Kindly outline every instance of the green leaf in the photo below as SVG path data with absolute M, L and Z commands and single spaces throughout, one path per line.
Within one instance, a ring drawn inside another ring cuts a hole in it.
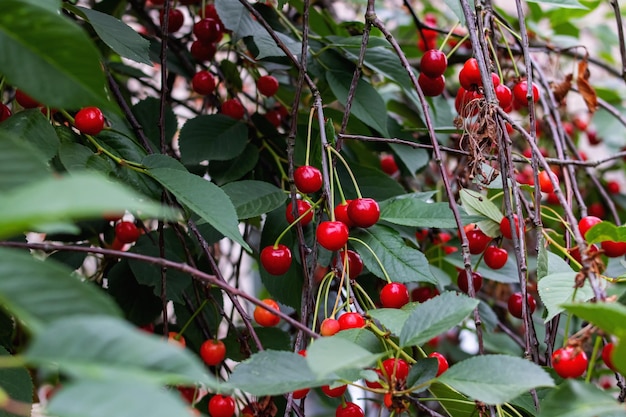
M 525 392 L 538 387 L 549 387 L 554 386 L 554 382 L 547 372 L 537 365 L 529 361 L 516 357 L 504 355 L 482 355 L 469 358 L 452 366 L 439 377 L 439 381 L 478 401 L 493 405 L 502 404 L 512 400 Z
M 359 79 L 352 103 L 351 111 L 354 116 L 370 127 L 374 129 L 387 138 L 389 135 L 387 129 L 387 111 L 385 103 L 379 93 L 368 83 L 364 79 Z M 346 103 L 352 79 L 352 73 L 332 71 L 326 72 L 326 79 L 334 95 L 341 104 Z
M 72 270 L 61 264 L 51 260 L 41 261 L 34 258 L 28 252 L 5 248 L 0 248 L 0 299 L 3 306 L 28 326 L 31 331 L 36 333 L 44 329 L 49 324 L 64 317 L 73 316 L 83 316 L 104 315 L 119 316 L 120 312 L 115 304 L 91 283 L 83 282 L 71 275 Z
M 353 236 L 358 239 L 350 241 L 358 252 L 368 270 L 380 278 L 386 278 L 377 261 L 376 256 L 382 264 L 392 281 L 401 282 L 426 282 L 434 284 L 438 283 L 428 267 L 428 261 L 424 254 L 418 250 L 407 245 L 402 238 L 399 233 L 388 227 L 380 225 L 375 225 L 367 229 L 358 230 Z
M 496 237 L 500 235 L 499 225 L 503 217 L 504 217 L 499 208 L 490 200 L 485 196 L 478 192 L 468 189 L 462 189 L 459 194 L 460 194 L 461 203 L 468 214 L 473 215 L 483 216 L 489 219 L 477 223 L 478 227 L 487 235 L 491 237 Z
M 583 288 L 575 288 L 576 272 L 563 272 L 561 273 L 554 273 L 546 276 L 538 282 L 538 291 L 541 299 L 547 311 L 544 321 L 546 322 L 550 320 L 558 314 L 564 311 L 563 305 L 570 302 L 575 301 L 583 302 L 591 299 L 594 295 L 589 283 L 586 279 Z
M 0 131 L 5 130 L 27 142 L 35 148 L 48 160 L 52 159 L 56 154 L 59 146 L 59 141 L 55 131 L 50 122 L 41 112 L 40 109 L 28 109 L 14 114 L 0 125 Z
M 0 203 L 0 238 L 7 237 L 33 229 L 40 225 L 101 217 L 106 214 L 128 210 L 136 213 L 143 218 L 152 217 L 156 218 L 175 219 L 177 215 L 176 211 L 146 200 L 141 200 L 137 193 L 128 189 L 122 185 L 108 180 L 96 174 L 84 172 L 76 175 L 57 178 L 52 178 L 37 182 L 10 192 L 6 193 Z M 40 204 L 43 200 L 47 204 Z
M 333 336 L 336 337 L 345 339 L 353 343 L 358 345 L 367 350 L 374 353 L 384 353 L 386 350 L 380 339 L 378 339 L 374 333 L 364 328 L 357 329 L 351 329 L 343 330 Z
M 606 332 L 613 335 L 622 334 L 626 334 L 626 306 L 619 303 L 572 303 L 561 305 L 563 309 L 577 316 L 586 321 L 590 322 Z
M 453 292 L 445 292 L 423 303 L 416 305 L 408 319 L 405 323 L 400 334 L 400 343 L 403 347 L 423 344 L 438 335 L 448 330 L 457 325 L 462 321 L 478 306 L 479 300 L 470 298 L 464 295 Z
M 595 225 L 586 232 L 585 239 L 588 244 L 598 243 L 604 241 L 626 242 L 626 226 L 619 226 L 619 227 L 612 223 L 607 221 L 603 221 Z
M 458 417 L 477 417 L 478 413 L 476 404 L 460 393 L 447 385 L 435 382 L 430 386 L 429 390 L 441 405 L 445 409 L 449 416 Z
M 159 387 L 124 380 L 108 381 L 86 381 L 82 380 L 63 384 L 62 389 L 55 393 L 46 409 L 47 414 L 64 417 L 80 416 L 85 417 L 131 417 L 141 415 L 148 415 L 155 417 L 185 416 L 189 414 L 189 406 L 183 402 L 177 390 L 165 390 Z
M 51 365 L 78 378 L 106 380 L 132 380 L 157 384 L 184 384 L 205 383 L 208 388 L 220 390 L 227 386 L 203 371 L 206 369 L 197 357 L 179 345 L 165 340 L 161 337 L 144 332 L 122 320 L 103 316 L 82 317 L 74 316 L 53 322 L 35 338 L 24 354 L 27 362 L 43 366 Z
M 148 65 L 152 65 L 149 55 L 149 42 L 138 34 L 138 33 L 125 23 L 118 19 L 105 13 L 79 6 L 69 8 L 70 10 L 76 11 L 84 17 L 89 23 L 103 42 L 119 55 L 139 63 Z
M 148 170 L 148 173 L 166 188 L 181 202 L 212 226 L 227 237 L 238 243 L 246 250 L 251 252 L 251 248 L 244 240 L 239 231 L 236 211 L 231 201 L 224 191 L 209 181 L 185 171 L 169 168 L 157 168 Z
M 267 395 L 279 395 L 299 389 L 323 385 L 333 380 L 319 380 L 309 367 L 305 358 L 297 353 L 291 352 L 266 350 L 253 355 L 247 360 L 236 366 L 229 378 L 230 385 L 250 394 L 258 396 Z
M 249 219 L 274 210 L 284 205 L 287 195 L 279 188 L 267 182 L 250 180 L 246 180 L 229 183 L 223 186 L 222 190 L 229 196 L 233 203 L 237 212 L 239 219 Z
M 223 161 L 233 159 L 242 153 L 248 141 L 248 129 L 244 122 L 219 114 L 201 115 L 187 121 L 181 130 L 179 139 L 182 162 L 188 165 L 198 164 L 203 161 Z
M 395 180 L 386 175 L 383 175 L 380 169 L 362 165 L 352 161 L 350 167 L 355 178 L 358 178 L 358 182 L 362 195 L 366 197 L 373 198 L 380 202 L 384 200 L 397 196 L 405 192 L 402 186 Z M 341 164 L 337 166 L 337 170 L 346 198 L 351 199 L 356 198 L 357 194 L 350 177 L 344 166 Z
M 259 159 L 259 150 L 255 145 L 248 143 L 241 154 L 235 158 L 227 161 L 212 161 L 209 167 L 209 175 L 216 184 L 221 185 L 237 180 L 241 178 L 255 167 Z
M 105 107 L 112 107 L 105 96 L 106 85 L 98 51 L 84 31 L 75 23 L 57 12 L 51 11 L 48 7 L 25 3 L 20 0 L 3 0 L 3 11 L 0 15 L 0 68 L 9 83 L 23 90 L 35 99 L 51 107 L 71 109 L 76 109 L 90 105 Z
M 409 195 L 398 198 L 391 199 L 381 203 L 381 215 L 380 219 L 394 224 L 413 227 L 437 228 L 456 229 L 457 225 L 448 203 L 431 203 L 425 202 L 418 198 L 413 198 Z M 463 224 L 467 224 L 485 220 L 484 216 L 469 216 L 460 208 L 460 213 Z
M 435 358 L 425 358 L 417 361 L 417 363 L 411 366 L 409 374 L 406 379 L 407 387 L 412 388 L 425 383 L 435 378 L 438 370 L 438 360 Z M 422 389 L 412 391 L 416 394 L 428 388 L 425 385 Z
M 587 9 L 587 7 L 580 3 L 576 0 L 528 0 L 529 2 L 534 3 L 544 4 L 546 5 L 553 6 L 564 9 Z
M 14 368 L 0 368 L 0 388 L 12 399 L 28 404 L 32 404 L 33 392 L 33 383 L 28 370 L 24 367 L 18 367 Z M 17 415 L 0 409 L 0 417 L 20 417 Z M 0 346 L 0 357 L 9 355 L 9 353 L 4 347 Z
M 131 108 L 133 114 L 142 127 L 145 135 L 155 147 L 155 149 L 160 149 L 160 131 L 158 122 L 160 114 L 160 100 L 154 97 L 149 97 L 140 101 Z M 165 109 L 165 140 L 170 144 L 178 129 L 177 118 L 172 109 L 168 104 Z
M 624 404 L 620 404 L 608 393 L 591 384 L 572 379 L 567 379 L 555 389 L 548 393 L 541 405 L 541 410 L 537 417 L 613 417 L 626 415 L 626 411 Z
M 48 167 L 45 155 L 32 145 L 8 131 L 4 130 L 4 122 L 0 127 L 0 192 L 24 186 L 36 180 L 51 177 L 51 173 Z
M 319 379 L 331 377 L 333 373 L 353 369 L 361 369 L 374 363 L 379 356 L 346 339 L 332 336 L 334 337 L 324 337 L 316 339 L 307 349 L 306 361 L 310 369 L 312 369 Z
M 376 308 L 367 312 L 371 317 L 378 321 L 393 334 L 397 336 L 401 334 L 402 329 L 408 319 L 411 315 L 416 305 L 415 303 L 409 303 L 400 309 L 388 308 Z
M 506 264 L 502 268 L 495 270 L 488 267 L 482 261 L 479 265 L 476 271 L 480 273 L 484 279 L 505 283 L 519 283 L 519 275 L 516 262 L 513 256 L 510 256 Z M 465 268 L 461 253 L 457 252 L 447 255 L 443 258 L 443 262 L 447 263 L 461 269 Z M 471 257 L 473 266 L 477 263 L 481 255 L 475 255 Z

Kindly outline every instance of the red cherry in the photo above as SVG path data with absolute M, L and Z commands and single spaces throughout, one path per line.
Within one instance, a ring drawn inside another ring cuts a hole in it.
M 302 216 L 305 212 L 309 211 L 300 221 L 301 225 L 304 227 L 308 225 L 312 221 L 313 217 L 313 210 L 310 210 L 312 206 L 308 201 L 304 200 L 296 200 L 296 204 L 298 215 L 298 217 Z M 293 207 L 292 202 L 289 202 L 286 208 L 285 214 L 287 220 L 290 224 L 294 222 L 296 218 L 294 218 L 293 211 Z
M 184 22 L 184 15 L 179 9 L 173 8 L 169 10 L 168 17 L 168 32 L 170 33 L 177 32 L 182 26 Z M 164 10 L 162 9 L 159 16 L 160 24 L 163 25 L 164 21 Z
M 102 130 L 104 126 L 104 117 L 100 109 L 96 107 L 85 107 L 79 111 L 75 116 L 75 126 L 80 132 L 84 134 L 95 135 L 99 134 Z
M 343 223 L 339 221 L 324 221 L 319 224 L 316 231 L 316 236 L 318 241 L 321 246 L 330 251 L 335 251 L 344 247 L 348 240 L 349 234 L 348 227 Z
M 226 355 L 226 348 L 224 343 L 220 340 L 209 339 L 201 344 L 199 353 L 201 357 L 206 364 L 210 366 L 215 366 L 222 362 Z
M 438 368 L 436 376 L 439 376 L 447 370 L 449 366 L 448 362 L 444 355 L 438 352 L 433 352 L 427 356 L 430 358 L 436 358 L 438 362 Z
M 508 259 L 508 253 L 505 249 L 494 246 L 489 246 L 485 251 L 484 256 L 484 260 L 486 265 L 492 269 L 496 270 L 502 268 L 506 263 Z
M 195 387 L 185 387 L 179 386 L 181 387 L 177 387 L 177 389 L 180 393 L 182 398 L 189 404 L 193 404 L 198 398 L 197 399 L 198 389 Z
M 373 389 L 379 389 L 383 387 L 379 381 L 384 378 L 382 371 L 378 369 L 374 369 L 374 370 L 377 374 L 379 379 L 375 381 L 371 381 L 365 380 L 366 386 Z
M 425 96 L 430 97 L 434 97 L 438 96 L 442 94 L 445 88 L 445 76 L 441 75 L 432 78 L 428 76 L 423 73 L 421 73 L 418 78 L 418 82 Z
M 613 258 L 622 256 L 626 254 L 626 242 L 602 241 L 601 246 L 606 256 Z
M 478 87 L 482 85 L 482 81 L 478 64 L 476 58 L 469 58 L 465 63 L 459 74 L 459 81 L 461 85 L 464 89 L 469 91 L 474 90 Z
M 336 220 L 340 221 L 349 227 L 353 227 L 354 225 L 347 212 L 349 205 L 352 201 L 347 199 L 345 203 L 341 203 L 334 208 L 334 213 Z
M 510 223 L 508 216 L 504 216 L 501 221 L 499 226 L 501 234 L 506 238 L 511 239 L 512 239 L 512 235 Z M 513 215 L 514 218 L 516 233 L 519 228 L 519 222 L 518 218 L 516 214 Z M 524 233 L 526 230 L 526 228 L 524 224 Z
M 269 75 L 264 75 L 259 78 L 256 83 L 257 88 L 259 92 L 263 95 L 267 97 L 271 97 L 275 95 L 279 88 L 279 83 L 277 79 L 273 76 Z
M 589 122 L 587 118 L 579 116 L 574 117 L 572 121 L 573 126 L 580 131 L 586 131 L 588 127 Z
M 457 278 L 457 285 L 461 291 L 467 294 L 469 291 L 469 285 L 466 272 L 463 268 L 463 270 L 459 271 Z M 483 279 L 481 274 L 477 272 L 472 272 L 472 281 L 475 294 L 481 289 L 483 283 Z
M 614 347 L 614 343 L 610 342 L 612 343 L 608 343 L 603 347 L 602 354 L 602 358 L 606 366 L 610 369 L 615 372 L 617 372 L 617 371 L 614 364 L 612 359 Z
M 169 342 L 180 347 L 186 347 L 186 341 L 184 337 L 180 334 L 176 332 L 172 331 L 171 331 L 169 332 L 168 333 L 168 342 Z
M 520 319 L 523 317 L 522 308 L 523 297 L 521 292 L 517 292 L 510 295 L 507 303 L 508 309 L 511 315 L 515 317 Z M 531 295 L 527 293 L 527 307 L 531 315 L 533 314 L 536 308 L 536 303 L 535 299 Z
M 512 90 L 514 101 L 514 103 L 521 107 L 526 107 L 528 103 L 527 101 L 528 87 L 528 82 L 524 79 L 515 85 Z M 533 102 L 537 102 L 539 98 L 539 94 L 537 86 L 533 83 L 531 88 L 532 92 L 532 98 Z
M 550 176 L 558 186 L 559 180 L 557 175 L 551 171 L 542 171 L 538 173 L 538 178 L 541 191 L 546 193 L 550 193 L 554 192 L 554 188 L 551 181 Z
M 415 288 L 411 291 L 411 300 L 422 303 L 440 294 L 439 290 L 437 288 L 430 286 L 423 286 Z
M 402 359 L 390 358 L 383 361 L 381 370 L 386 377 L 388 381 L 402 382 L 405 381 L 409 373 L 410 367 L 406 361 Z
M 141 233 L 140 231 L 133 222 L 123 221 L 118 223 L 115 227 L 115 238 L 120 242 L 126 244 L 135 242 L 139 237 Z
M 576 378 L 582 376 L 586 371 L 588 364 L 586 353 L 578 348 L 571 346 L 557 349 L 552 355 L 552 365 L 557 374 L 563 378 Z
M 335 334 L 341 330 L 341 327 L 339 321 L 333 318 L 327 318 L 323 320 L 320 326 L 320 334 L 323 336 L 331 336 Z
M 501 82 L 500 78 L 498 75 L 498 74 L 491 72 L 492 83 L 494 87 L 495 88 L 499 86 Z
M 245 114 L 245 110 L 241 102 L 238 99 L 234 98 L 233 99 L 229 99 L 223 102 L 221 108 L 221 113 L 234 119 L 241 120 Z
M 395 174 L 399 170 L 394 157 L 393 155 L 384 155 L 380 160 L 381 170 L 386 173 L 386 174 L 391 176 Z
M 485 251 L 492 238 L 488 236 L 474 224 L 469 224 L 464 227 L 468 241 L 469 246 L 469 250 L 471 254 L 479 254 Z
M 569 249 L 571 256 L 579 263 L 583 262 L 582 261 L 580 252 L 578 246 Z M 587 251 L 590 256 L 595 253 L 597 253 L 599 249 L 597 245 L 593 244 L 588 246 Z
M 211 417 L 232 417 L 235 412 L 235 402 L 233 398 L 229 396 L 224 396 L 217 394 L 210 399 L 208 406 L 209 413 Z
M 288 247 L 282 244 L 278 244 L 277 246 L 267 246 L 261 251 L 260 258 L 261 263 L 267 272 L 272 275 L 284 275 L 289 269 L 292 262 L 292 254 Z
M 380 296 L 380 301 L 384 308 L 400 308 L 409 302 L 409 293 L 407 288 L 404 284 L 396 282 L 392 282 L 385 285 L 381 291 Z
M 1 122 L 9 118 L 12 114 L 11 110 L 5 104 L 1 103 L 0 104 L 0 122 Z
M 281 112 L 275 109 L 270 109 L 272 110 L 268 110 L 265 114 L 265 118 L 276 128 L 278 128 L 281 126 L 282 122 L 282 117 Z
M 333 398 L 340 397 L 344 394 L 347 389 L 347 385 L 342 385 L 338 387 L 334 388 L 331 389 L 329 385 L 325 385 L 321 387 L 321 389 L 326 396 Z
M 340 404 L 337 408 L 335 414 L 336 417 L 364 417 L 364 411 L 356 404 L 351 402 L 347 402 L 344 404 Z
M 355 279 L 359 275 L 360 275 L 363 269 L 363 263 L 361 258 L 359 254 L 352 250 L 347 250 L 348 259 L 347 260 L 347 266 L 348 274 L 350 279 Z M 346 251 L 342 250 L 339 253 L 341 259 L 335 259 L 335 265 L 339 268 L 343 268 L 345 260 L 346 255 Z
M 204 44 L 198 40 L 192 42 L 190 49 L 190 53 L 196 60 L 200 62 L 204 62 L 209 61 L 213 59 L 216 53 L 217 49 L 215 44 Z
M 591 203 L 588 208 L 588 214 L 596 217 L 603 218 L 604 218 L 606 214 L 606 210 L 601 202 L 597 201 L 598 202 Z
M 440 50 L 436 49 L 432 49 L 425 52 L 420 61 L 420 69 L 422 73 L 431 78 L 436 78 L 443 74 L 447 68 L 447 58 L 445 54 Z
M 455 108 L 460 115 L 464 117 L 469 117 L 473 116 L 477 114 L 479 110 L 478 101 L 482 99 L 483 95 L 475 91 L 471 90 L 467 90 L 461 86 L 457 93 L 455 100 Z
M 272 327 L 277 325 L 280 321 L 280 317 L 272 313 L 266 309 L 262 307 L 257 305 L 254 311 L 253 316 L 255 320 L 260 326 L 267 327 Z M 271 309 L 278 311 L 281 310 L 275 300 L 269 299 L 263 299 L 262 303 Z
M 39 102 L 35 100 L 20 89 L 15 90 L 15 99 L 18 103 L 21 106 L 26 109 L 35 108 L 41 106 Z
M 380 219 L 380 209 L 378 204 L 374 199 L 368 198 L 359 198 L 352 200 L 347 209 L 347 213 L 349 217 L 356 226 L 364 228 L 367 228 L 375 224 Z
M 340 325 L 340 330 L 344 330 L 356 328 L 363 328 L 365 325 L 365 320 L 361 314 L 354 312 L 347 312 L 338 317 L 338 321 Z
M 309 165 L 305 165 L 297 168 L 294 172 L 294 182 L 296 186 L 301 192 L 306 194 L 313 193 L 319 191 L 322 186 L 323 181 L 321 171 L 317 168 L 313 166 Z
M 620 185 L 617 181 L 611 180 L 612 181 L 607 181 L 606 185 L 607 191 L 609 194 L 613 194 L 613 195 L 621 193 L 620 192 Z M 0 122 L 1 120 L 1 111 L 0 113 Z
M 212 74 L 208 71 L 203 70 L 196 73 L 193 77 L 191 82 L 193 90 L 198 94 L 207 95 L 211 94 L 214 92 L 216 85 L 215 79 Z
M 223 29 L 220 24 L 220 22 L 215 19 L 207 17 L 200 20 L 194 24 L 193 31 L 194 34 L 199 41 L 205 44 L 213 44 L 220 41 L 222 37 Z
M 503 84 L 499 84 L 495 89 L 496 96 L 500 105 L 501 109 L 506 109 L 511 107 L 513 100 L 513 96 L 510 88 Z
M 581 219 L 578 224 L 578 228 L 580 233 L 583 237 L 584 238 L 588 230 L 592 228 L 595 225 L 603 221 L 599 218 L 594 216 L 587 216 L 582 218 Z
M 602 143 L 602 139 L 598 136 L 596 131 L 589 128 L 586 132 L 588 141 L 590 145 L 594 146 L 598 145 Z

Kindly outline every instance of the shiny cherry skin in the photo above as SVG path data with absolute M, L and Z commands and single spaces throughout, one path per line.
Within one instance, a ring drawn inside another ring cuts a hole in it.
M 620 257 L 626 254 L 626 242 L 604 241 L 601 243 L 601 247 L 607 257 L 613 258 Z
M 341 397 L 345 392 L 347 389 L 347 385 L 342 385 L 335 388 L 330 388 L 330 386 L 326 385 L 325 385 L 321 387 L 322 392 L 327 396 L 333 398 Z
M 340 330 L 344 330 L 356 328 L 362 328 L 366 325 L 364 317 L 358 313 L 354 312 L 348 312 L 340 315 L 338 319 L 340 326 Z
M 423 303 L 432 298 L 440 294 L 439 290 L 437 288 L 430 286 L 422 286 L 413 289 L 410 294 L 411 301 Z
M 580 233 L 583 237 L 584 238 L 588 230 L 592 228 L 594 226 L 602 221 L 599 217 L 593 216 L 588 216 L 581 218 L 581 219 L 578 224 L 578 228 Z
M 233 398 L 229 396 L 224 396 L 217 394 L 210 399 L 208 405 L 209 413 L 211 417 L 232 417 L 235 413 L 235 402 Z
M 380 162 L 381 170 L 386 173 L 386 174 L 391 176 L 395 174 L 395 173 L 399 171 L 397 164 L 393 155 L 386 155 L 382 157 L 381 156 Z
M 0 103 L 0 122 L 1 122 L 9 118 L 12 114 L 11 109 L 10 111 L 9 107 L 2 103 Z
M 234 119 L 239 120 L 243 119 L 245 115 L 245 110 L 241 102 L 238 99 L 234 98 L 233 99 L 229 99 L 223 102 L 221 106 L 221 113 Z
M 312 206 L 308 201 L 304 200 L 296 200 L 296 204 L 298 216 L 299 217 L 308 211 L 306 215 L 300 219 L 300 222 L 303 227 L 307 226 L 313 219 L 313 210 L 310 210 Z M 293 223 L 296 219 L 293 214 L 293 207 L 292 202 L 288 202 L 285 213 L 288 223 Z
M 292 261 L 292 255 L 290 249 L 286 246 L 282 244 L 279 244 L 275 246 L 267 246 L 261 251 L 260 258 L 261 264 L 268 273 L 276 276 L 285 274 L 290 268 Z
M 97 135 L 104 129 L 104 116 L 101 110 L 97 107 L 86 107 L 79 110 L 75 116 L 75 126 L 81 133 L 91 135 Z
M 140 236 L 141 232 L 133 222 L 123 221 L 118 223 L 115 227 L 115 238 L 120 242 L 126 244 L 135 242 Z
M 341 203 L 336 206 L 334 210 L 334 214 L 337 221 L 340 221 L 346 225 L 346 226 L 351 227 L 355 226 L 355 225 L 350 218 L 347 211 L 350 203 L 353 201 L 351 200 L 346 200 L 345 203 Z
M 386 377 L 388 381 L 390 381 L 395 378 L 395 382 L 401 382 L 405 381 L 408 376 L 410 370 L 410 366 L 405 360 L 401 359 L 394 358 L 390 358 L 383 361 L 381 370 Z
M 306 194 L 317 192 L 321 189 L 323 181 L 321 171 L 317 168 L 313 166 L 308 165 L 304 165 L 297 168 L 294 172 L 294 182 L 299 191 Z
M 447 58 L 445 53 L 440 50 L 436 49 L 432 49 L 425 52 L 420 61 L 420 69 L 422 73 L 431 78 L 437 78 L 445 72 L 447 68 Z
M 217 48 L 215 44 L 204 44 L 197 40 L 192 42 L 190 49 L 190 52 L 196 61 L 201 62 L 206 62 L 211 60 L 214 58 L 217 51 Z
M 215 366 L 221 363 L 224 359 L 226 355 L 226 348 L 224 343 L 220 340 L 209 339 L 201 344 L 199 353 L 203 361 L 209 366 Z
M 355 279 L 363 270 L 363 263 L 361 258 L 359 254 L 351 249 L 346 251 L 342 250 L 339 252 L 340 258 L 335 260 L 335 264 L 337 268 L 343 268 L 347 251 L 347 265 L 348 275 L 350 279 Z
M 496 96 L 500 105 L 500 107 L 506 111 L 506 109 L 512 108 L 513 98 L 512 92 L 509 87 L 503 84 L 499 84 L 495 89 Z
M 459 81 L 462 87 L 466 90 L 470 91 L 475 90 L 480 86 L 482 86 L 482 81 L 480 72 L 478 64 L 476 58 L 469 58 L 465 63 L 459 74 Z
M 22 90 L 18 89 L 15 92 L 15 99 L 18 103 L 21 106 L 26 109 L 35 108 L 41 106 L 41 103 L 40 103 L 31 97 Z
M 397 282 L 391 282 L 384 286 L 380 293 L 380 299 L 381 303 L 384 308 L 401 308 L 409 302 L 409 293 L 407 288 L 404 284 Z
M 260 306 L 256 306 L 254 311 L 253 316 L 255 320 L 260 326 L 265 327 L 272 327 L 277 325 L 280 321 L 280 317 L 276 315 L 264 308 Z M 275 300 L 269 299 L 263 299 L 262 303 L 271 309 L 278 311 L 281 310 Z
M 610 369 L 615 372 L 617 372 L 612 358 L 613 356 L 613 351 L 615 347 L 614 343 L 612 342 L 606 344 L 603 348 L 601 356 L 606 366 Z
M 447 360 L 444 355 L 438 352 L 433 352 L 427 356 L 430 358 L 434 358 L 437 359 L 438 363 L 438 368 L 436 376 L 439 376 L 445 372 L 449 367 L 448 361 Z
M 469 250 L 471 254 L 479 254 L 484 252 L 490 242 L 491 242 L 492 238 L 488 236 L 474 224 L 469 224 L 464 227 L 469 246 Z
M 430 77 L 422 73 L 418 77 L 418 83 L 422 90 L 425 96 L 430 97 L 434 97 L 438 96 L 442 94 L 445 88 L 445 78 L 442 74 L 436 77 Z
M 584 374 L 588 365 L 588 360 L 585 352 L 573 346 L 566 346 L 566 347 L 555 350 L 552 355 L 552 365 L 557 374 L 563 378 L 578 378 Z
M 184 15 L 179 9 L 173 8 L 169 10 L 168 19 L 168 32 L 171 33 L 177 32 L 182 26 L 184 22 Z M 164 10 L 162 9 L 159 16 L 160 24 L 163 25 L 164 21 Z
M 512 235 L 510 222 L 508 217 L 504 216 L 501 221 L 499 226 L 501 234 L 506 238 L 511 239 L 512 239 Z M 517 230 L 519 229 L 519 222 L 518 218 L 516 214 L 513 215 L 515 224 L 516 231 Z M 524 233 L 526 229 L 524 225 Z
M 196 93 L 204 95 L 208 95 L 213 93 L 215 89 L 216 85 L 215 79 L 212 74 L 208 71 L 203 70 L 196 73 L 192 78 L 191 85 L 192 83 L 192 88 Z
M 490 246 L 485 249 L 484 255 L 484 261 L 486 265 L 490 268 L 495 270 L 500 269 L 505 265 L 508 259 L 508 253 L 506 249 L 500 248 L 496 246 Z
M 205 17 L 194 24 L 193 31 L 194 34 L 199 41 L 205 44 L 212 44 L 218 42 L 222 37 L 223 29 L 220 24 L 220 22 L 215 19 L 209 17 Z
M 552 178 L 558 187 L 559 180 L 557 175 L 551 171 L 544 171 L 546 170 L 539 172 L 538 177 L 540 187 L 541 191 L 547 193 L 551 193 L 555 191 L 550 178 Z
M 512 316 L 521 319 L 523 316 L 522 310 L 523 308 L 522 304 L 523 300 L 522 292 L 516 292 L 511 294 L 508 300 L 507 304 L 508 310 Z M 533 314 L 536 308 L 536 302 L 533 296 L 527 293 L 527 307 L 531 315 Z
M 333 318 L 327 318 L 322 321 L 320 328 L 320 334 L 323 336 L 331 336 L 335 334 L 341 330 L 340 324 L 338 320 Z
M 335 251 L 344 247 L 348 240 L 349 236 L 349 229 L 343 222 L 337 221 L 323 221 L 317 226 L 316 233 L 317 241 L 321 246 L 330 251 Z
M 467 294 L 469 293 L 469 285 L 466 272 L 463 268 L 458 274 L 457 279 L 457 285 L 461 291 Z M 472 282 L 475 294 L 481 289 L 483 283 L 483 279 L 481 274 L 477 272 L 472 272 Z
M 347 209 L 347 213 L 352 222 L 358 227 L 367 228 L 375 224 L 380 219 L 380 209 L 378 204 L 373 198 L 358 198 L 351 201 Z
M 274 76 L 270 75 L 264 75 L 259 78 L 256 83 L 257 89 L 261 94 L 267 97 L 271 97 L 275 95 L 279 88 L 279 82 Z
M 364 412 L 362 408 L 356 404 L 352 402 L 347 402 L 344 404 L 340 404 L 337 408 L 335 413 L 335 417 L 364 417 Z
M 512 90 L 513 95 L 514 103 L 521 107 L 526 107 L 528 103 L 527 101 L 528 87 L 528 81 L 524 79 L 515 85 Z M 539 92 L 537 86 L 533 83 L 531 86 L 532 100 L 536 103 L 539 99 Z

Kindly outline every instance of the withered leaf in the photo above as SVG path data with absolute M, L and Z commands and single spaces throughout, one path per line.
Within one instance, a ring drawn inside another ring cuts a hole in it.
M 571 89 L 572 85 L 573 74 L 570 73 L 566 75 L 564 80 L 559 83 L 552 83 L 551 88 L 556 101 L 562 105 L 565 105 L 564 100 L 568 93 Z
M 588 81 L 590 74 L 587 64 L 586 56 L 584 59 L 580 61 L 578 65 L 577 84 L 578 89 L 585 102 L 589 112 L 592 114 L 597 110 L 598 105 L 597 96 L 595 91 Z

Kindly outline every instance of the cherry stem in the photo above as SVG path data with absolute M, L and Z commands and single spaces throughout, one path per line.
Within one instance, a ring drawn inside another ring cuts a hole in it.
M 188 327 L 208 303 L 208 299 L 204 299 L 202 303 L 200 305 L 186 322 L 178 333 L 176 337 L 174 337 L 180 339 L 180 336 L 182 336 Z
M 372 322 L 369 327 L 373 332 L 373 333 L 382 338 L 396 351 L 408 362 L 413 364 L 418 361 L 406 352 L 398 345 L 392 340 L 388 337 L 388 333 L 384 332 L 375 325 Z M 421 355 L 425 358 L 428 356 L 426 354 L 421 347 L 416 346 Z
M 309 116 L 307 132 L 307 140 L 305 158 L 305 165 L 309 165 L 310 155 L 310 145 L 311 139 L 312 125 L 313 119 L 315 112 L 315 107 L 311 107 Z
M 358 198 L 362 198 L 361 192 L 355 177 L 347 162 L 340 153 L 340 152 L 335 149 L 331 146 L 327 144 L 327 149 L 329 149 L 329 152 L 334 153 L 336 156 L 343 164 L 346 168 L 355 188 L 356 193 Z
M 358 290 L 369 304 L 371 308 L 376 308 L 376 305 L 371 298 L 367 293 L 360 285 L 360 284 L 355 282 L 353 285 L 354 288 Z
M 448 59 L 461 47 L 463 43 L 469 39 L 469 34 L 466 34 L 466 35 L 462 37 L 456 45 L 446 54 L 446 58 L 448 58 Z
M 602 337 L 598 336 L 596 336 L 596 337 L 593 350 L 591 357 L 589 361 L 587 372 L 585 379 L 585 383 L 590 383 L 593 372 L 595 365 L 596 359 L 602 343 Z
M 506 25 L 502 25 L 500 21 L 496 19 L 495 21 L 498 27 L 498 29 L 505 44 L 508 53 L 510 58 L 513 65 L 513 68 L 518 79 L 520 75 L 519 70 L 515 61 L 515 56 L 511 50 L 510 46 L 502 29 L 504 27 L 510 33 L 518 39 L 520 39 L 519 36 L 509 29 Z
M 316 299 L 314 314 L 312 324 L 313 322 L 313 329 L 315 328 L 315 324 L 319 313 L 320 299 L 323 292 L 324 294 L 324 316 L 327 318 L 328 307 L 327 302 L 330 289 L 330 285 L 334 276 L 334 272 L 331 271 L 324 276 L 320 285 Z M 331 316 L 334 317 L 334 310 Z
M 341 203 L 344 204 L 346 203 L 345 195 L 343 191 L 343 189 L 340 182 L 338 180 L 337 182 L 337 189 L 339 193 L 341 199 Z M 335 166 L 333 169 L 335 177 L 336 178 L 338 178 L 338 174 Z
M 449 30 L 442 42 L 440 48 L 439 46 L 439 50 L 443 50 L 454 31 L 458 26 L 460 22 L 457 21 L 453 27 Z M 460 44 L 458 42 L 455 46 L 455 47 Z
M 487 37 L 487 42 L 492 54 L 494 58 L 493 61 L 495 61 L 496 66 L 499 78 L 500 78 L 500 83 L 504 85 L 504 79 L 502 69 L 498 59 L 497 58 L 497 54 L 495 49 L 491 40 L 491 38 Z
M 299 221 L 305 217 L 320 204 L 321 200 L 318 200 L 318 201 L 311 205 L 311 207 L 309 208 L 304 212 L 285 228 L 277 238 L 274 243 L 273 246 L 274 249 L 277 249 L 279 244 L 282 239 L 290 229 L 292 229 Z
M 203 20 L 206 16 L 205 17 L 206 0 L 202 0 L 201 5 L 201 17 Z
M 270 144 L 264 140 L 262 142 L 262 146 L 268 151 L 276 163 L 277 166 L 281 174 L 281 183 L 283 179 L 287 179 L 289 178 L 284 169 L 281 163 L 284 159 L 279 156 L 272 148 Z
M 354 237 L 349 237 L 349 241 L 353 241 L 357 242 L 361 244 L 368 249 L 368 250 L 372 255 L 376 261 L 380 268 L 387 282 L 390 283 L 392 282 L 387 272 L 382 263 L 377 255 L 369 245 L 362 240 L 358 238 Z

